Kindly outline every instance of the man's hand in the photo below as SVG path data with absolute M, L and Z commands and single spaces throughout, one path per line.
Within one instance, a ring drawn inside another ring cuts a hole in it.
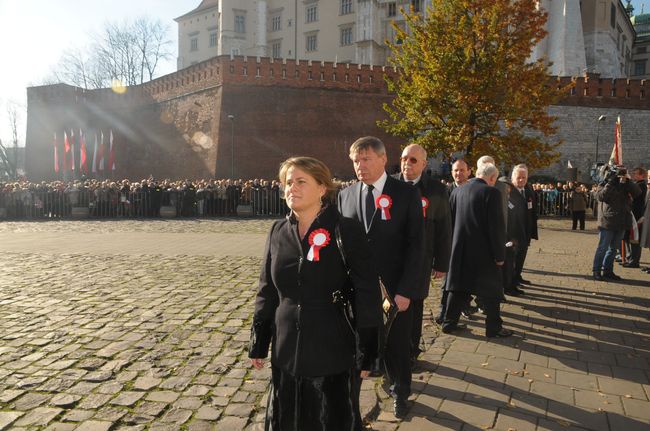
M 394 299 L 394 300 L 398 307 L 399 312 L 402 312 L 407 310 L 410 304 L 410 299 L 397 294 Z
M 446 272 L 434 271 L 434 279 L 439 279 L 443 278 L 446 274 Z
M 504 261 L 496 261 L 496 265 L 498 266 L 502 266 L 504 265 Z
M 255 359 L 251 359 L 251 362 L 254 367 L 255 368 L 259 370 L 260 368 L 261 370 L 264 365 L 264 359 L 258 358 L 253 358 Z
M 370 375 L 370 371 L 368 370 L 362 370 L 360 373 L 360 377 L 363 379 L 368 377 Z

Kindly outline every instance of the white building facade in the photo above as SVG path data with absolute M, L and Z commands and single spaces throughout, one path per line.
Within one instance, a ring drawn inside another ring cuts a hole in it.
M 431 2 L 426 0 L 204 0 L 195 10 L 177 18 L 179 47 L 178 68 L 183 68 L 218 55 L 240 55 L 308 60 L 319 60 L 379 65 L 386 65 L 389 52 L 384 40 L 394 40 L 395 32 L 391 24 L 405 25 L 399 8 L 410 8 L 424 12 Z M 530 59 L 547 59 L 550 74 L 561 76 L 580 76 L 588 72 L 614 78 L 631 76 L 633 65 L 631 53 L 635 32 L 621 0 L 538 0 L 538 5 L 550 14 L 547 24 L 548 36 L 535 47 Z

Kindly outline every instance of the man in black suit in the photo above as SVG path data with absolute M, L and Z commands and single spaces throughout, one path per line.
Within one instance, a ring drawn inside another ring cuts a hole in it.
M 538 220 L 537 209 L 536 194 L 527 183 L 528 177 L 528 170 L 525 164 L 519 164 L 514 167 L 511 176 L 512 184 L 525 200 L 527 213 L 525 226 L 527 238 L 525 242 L 519 245 L 516 251 L 515 262 L 515 270 L 513 278 L 513 283 L 522 284 L 530 284 L 530 282 L 522 278 L 522 272 L 530 243 L 531 239 L 538 240 L 537 218 Z M 525 292 L 515 285 L 520 295 Z
M 503 268 L 503 286 L 505 295 L 518 296 L 524 293 L 518 286 L 518 282 L 513 278 L 515 269 L 515 263 L 518 249 L 527 244 L 529 240 L 527 230 L 528 217 L 527 204 L 525 198 L 512 184 L 508 177 L 501 177 L 499 182 L 507 185 L 506 189 L 507 207 L 508 216 L 507 217 L 506 240 L 506 256 Z
M 419 296 L 421 275 L 415 268 L 422 268 L 424 228 L 420 193 L 416 188 L 387 175 L 385 169 L 387 159 L 385 147 L 382 141 L 374 137 L 362 137 L 353 143 L 350 149 L 350 156 L 359 182 L 341 191 L 338 200 L 339 210 L 343 216 L 359 219 L 364 225 L 377 269 L 389 293 L 394 299 L 400 311 L 393 323 L 386 340 L 385 360 L 387 372 L 391 382 L 391 394 L 394 398 L 395 415 L 401 418 L 405 416 L 408 409 L 406 401 L 411 392 L 410 338 L 413 316 L 410 299 Z
M 422 202 L 425 232 L 423 266 L 421 272 L 420 290 L 411 300 L 411 307 L 413 311 L 413 321 L 411 337 L 411 356 L 414 363 L 421 352 L 420 343 L 422 332 L 422 324 L 424 299 L 428 296 L 432 273 L 435 279 L 443 278 L 448 269 L 451 246 L 451 215 L 446 187 L 440 182 L 431 178 L 424 173 L 427 163 L 427 154 L 424 148 L 416 144 L 410 144 L 403 150 L 401 158 L 401 173 L 393 176 L 393 177 L 414 185 L 419 189 L 422 198 Z
M 445 289 L 450 293 L 442 329 L 446 334 L 462 328 L 458 322 L 462 308 L 466 303 L 469 295 L 476 295 L 484 308 L 486 315 L 486 337 L 506 337 L 512 335 L 512 331 L 503 328 L 499 309 L 503 291 L 501 268 L 504 262 L 506 237 L 501 198 L 501 194 L 494 186 L 498 177 L 498 169 L 492 164 L 483 164 L 478 167 L 475 179 L 470 180 L 468 184 L 455 190 L 450 198 L 453 226 L 453 236 L 450 266 Z

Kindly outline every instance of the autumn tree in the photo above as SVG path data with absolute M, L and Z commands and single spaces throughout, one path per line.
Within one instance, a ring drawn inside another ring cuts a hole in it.
M 548 165 L 559 157 L 556 149 L 560 142 L 551 142 L 555 131 L 554 118 L 548 114 L 547 107 L 557 101 L 562 93 L 550 80 L 543 60 L 532 62 L 530 58 L 534 46 L 545 37 L 546 12 L 537 9 L 533 0 L 433 0 L 425 15 L 401 10 L 405 17 L 405 28 L 393 24 L 396 34 L 394 41 L 388 43 L 392 51 L 391 63 L 398 68 L 397 75 L 387 78 L 389 91 L 395 95 L 392 103 L 383 105 L 390 119 L 378 123 L 390 133 L 424 146 L 431 153 L 451 154 L 460 151 L 472 162 L 483 154 L 489 154 L 504 164 L 525 163 L 534 168 Z

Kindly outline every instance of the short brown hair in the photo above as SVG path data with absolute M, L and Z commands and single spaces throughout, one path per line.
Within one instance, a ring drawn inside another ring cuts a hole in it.
M 333 181 L 330 169 L 321 161 L 312 157 L 299 156 L 297 157 L 292 157 L 281 163 L 278 176 L 281 183 L 286 187 L 286 178 L 288 171 L 292 166 L 305 172 L 314 178 L 319 185 L 325 186 L 326 192 L 322 200 L 332 204 L 335 200 L 337 188 Z
M 378 138 L 371 136 L 366 136 L 358 139 L 351 145 L 349 153 L 351 155 L 356 154 L 362 151 L 366 151 L 371 149 L 380 156 L 386 154 L 385 144 Z

